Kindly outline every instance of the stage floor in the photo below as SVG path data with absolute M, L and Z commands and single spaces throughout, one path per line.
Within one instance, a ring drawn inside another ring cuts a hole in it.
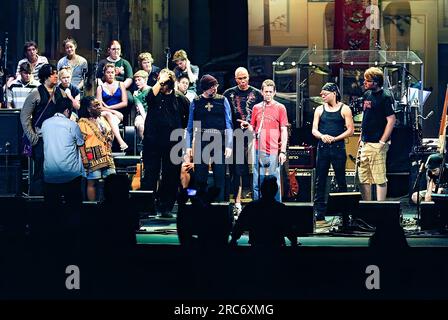
M 373 232 L 369 231 L 361 231 L 343 232 L 339 231 L 341 224 L 341 218 L 338 216 L 327 216 L 325 223 L 320 223 L 315 226 L 315 232 L 306 236 L 300 236 L 299 241 L 301 246 L 310 247 L 367 247 L 369 244 L 369 239 Z M 448 247 L 448 233 L 440 233 L 439 230 L 428 230 L 422 231 L 417 224 L 417 206 L 409 204 L 407 196 L 401 198 L 389 199 L 388 200 L 400 201 L 403 217 L 402 222 L 402 226 L 405 231 L 407 241 L 410 247 Z M 175 208 L 173 211 L 175 217 L 171 218 L 150 217 L 140 220 L 141 227 L 137 235 L 137 243 L 143 245 L 180 245 L 177 234 Z M 237 243 L 241 246 L 249 246 L 247 233 L 245 233 Z

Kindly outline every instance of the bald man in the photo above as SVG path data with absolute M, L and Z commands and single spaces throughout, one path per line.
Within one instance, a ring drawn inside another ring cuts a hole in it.
M 259 90 L 249 85 L 249 74 L 247 69 L 243 67 L 238 67 L 235 72 L 235 80 L 237 85 L 225 91 L 224 95 L 228 100 L 231 106 L 233 126 L 235 130 L 239 128 L 242 130 L 246 130 L 246 128 L 241 127 L 241 120 L 246 121 L 250 123 L 251 119 L 252 109 L 254 105 L 263 101 L 263 96 Z M 248 160 L 248 144 L 246 140 L 244 143 L 244 159 L 235 159 L 238 154 L 234 149 L 234 158 L 233 165 L 231 165 L 232 181 L 232 188 L 235 200 L 234 214 L 238 216 L 242 209 L 241 204 L 241 195 L 243 186 L 251 186 L 250 180 Z M 238 148 L 240 144 L 234 142 L 234 148 Z

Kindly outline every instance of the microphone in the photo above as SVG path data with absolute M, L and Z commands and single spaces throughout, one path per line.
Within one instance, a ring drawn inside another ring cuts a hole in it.
M 431 111 L 424 117 L 420 115 L 418 115 L 418 117 L 424 120 L 426 120 L 431 117 L 434 113 L 434 111 Z
M 171 52 L 170 47 L 166 47 L 165 50 L 165 54 L 168 58 L 171 57 Z

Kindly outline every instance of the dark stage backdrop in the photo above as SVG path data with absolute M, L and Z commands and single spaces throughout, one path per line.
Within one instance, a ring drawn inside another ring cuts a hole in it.
M 205 73 L 210 73 L 216 76 L 221 84 L 220 91 L 233 85 L 233 78 L 234 70 L 239 66 L 247 67 L 248 39 L 248 6 L 246 0 L 230 0 L 224 1 L 202 0 L 192 0 L 190 3 L 190 29 L 192 33 L 191 38 L 191 54 L 195 59 L 193 63 L 201 65 L 201 75 Z

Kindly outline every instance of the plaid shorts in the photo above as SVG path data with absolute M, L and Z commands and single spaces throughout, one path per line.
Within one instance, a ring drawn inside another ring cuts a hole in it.
M 386 160 L 387 152 L 389 148 L 388 144 L 384 145 L 377 143 L 367 143 L 361 142 L 361 149 L 360 160 L 358 170 L 359 182 L 362 184 L 383 184 L 387 182 L 386 171 Z

